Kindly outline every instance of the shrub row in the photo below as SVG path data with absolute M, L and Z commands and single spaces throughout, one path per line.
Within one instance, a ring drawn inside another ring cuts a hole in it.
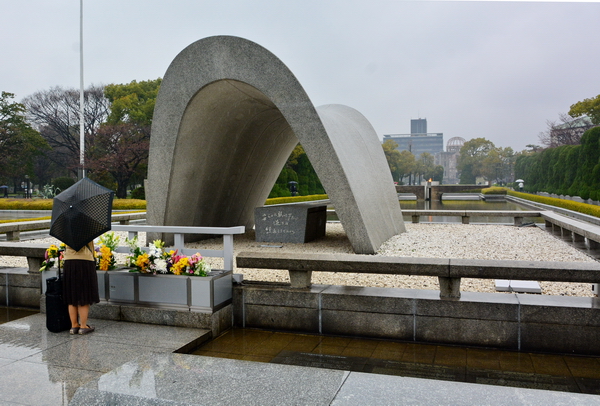
M 52 210 L 52 199 L 0 199 L 0 210 Z M 268 198 L 264 205 L 291 203 L 307 201 L 322 200 L 328 199 L 328 195 L 324 194 L 320 194 L 316 195 L 287 197 Z M 139 199 L 114 199 L 113 204 L 113 210 L 146 210 L 146 201 Z
M 494 187 L 485 188 L 481 190 L 481 193 L 485 195 L 506 195 L 508 191 L 508 189 L 503 187 L 493 186 Z
M 508 191 L 508 195 L 540 203 L 554 206 L 598 217 L 600 217 L 600 206 L 593 205 L 562 199 L 536 195 L 512 191 Z
M 0 199 L 0 210 L 52 210 L 53 199 Z M 146 209 L 146 201 L 138 199 L 114 199 L 113 204 L 113 210 L 142 210 Z
M 600 200 L 600 127 L 596 127 L 586 131 L 581 138 L 581 145 L 565 145 L 553 148 L 548 148 L 539 152 L 518 155 L 515 165 L 515 176 L 524 180 L 524 190 L 531 193 L 540 192 L 546 192 L 561 195 L 578 196 L 585 200 L 589 198 L 593 200 Z
M 288 197 L 284 197 L 270 198 L 266 200 L 265 205 L 281 204 L 290 203 L 294 203 L 308 201 L 323 200 L 328 199 L 328 195 L 324 194 L 317 194 L 319 195 L 300 196 Z

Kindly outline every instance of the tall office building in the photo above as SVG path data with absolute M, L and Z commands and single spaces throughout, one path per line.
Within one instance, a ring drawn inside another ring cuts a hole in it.
M 422 134 L 427 134 L 427 120 L 425 119 L 411 119 L 411 135 Z
M 443 133 L 427 133 L 427 119 L 411 119 L 411 134 L 398 134 L 384 135 L 383 141 L 390 139 L 398 144 L 397 150 L 402 151 L 407 150 L 413 153 L 417 159 L 424 151 L 434 155 L 443 151 Z

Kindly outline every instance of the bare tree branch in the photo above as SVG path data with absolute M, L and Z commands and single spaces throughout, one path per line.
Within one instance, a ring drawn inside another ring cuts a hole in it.
M 22 103 L 27 107 L 27 118 L 47 141 L 53 150 L 46 156 L 57 164 L 71 170 L 75 171 L 79 163 L 79 155 L 80 151 L 79 138 L 79 91 L 74 89 L 64 89 L 57 86 L 47 91 L 37 92 L 25 98 Z M 91 86 L 84 93 L 84 128 L 86 143 L 85 150 L 91 148 L 94 136 L 102 123 L 106 120 L 109 112 L 109 101 L 104 97 L 103 86 Z

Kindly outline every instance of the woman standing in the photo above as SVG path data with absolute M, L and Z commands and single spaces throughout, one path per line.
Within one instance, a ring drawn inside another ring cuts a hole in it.
M 71 322 L 70 334 L 87 334 L 94 331 L 94 327 L 87 324 L 88 317 L 90 306 L 95 303 L 99 303 L 99 297 L 93 241 L 91 241 L 78 251 L 66 246 L 64 257 L 63 301 L 68 305 L 68 309 Z

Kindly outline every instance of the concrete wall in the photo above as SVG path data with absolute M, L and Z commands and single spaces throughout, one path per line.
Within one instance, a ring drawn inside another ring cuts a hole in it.
M 562 297 L 536 295 L 464 292 L 458 300 L 440 300 L 438 291 L 315 285 L 309 289 L 291 289 L 283 285 L 247 283 L 234 288 L 234 325 L 249 328 L 261 328 L 323 334 L 384 338 L 417 342 L 479 346 L 528 351 L 541 351 L 595 355 L 600 355 L 597 339 L 600 335 L 600 300 L 596 298 Z
M 39 273 L 34 274 L 28 272 L 27 268 L 0 268 L 0 306 L 31 308 L 38 308 L 39 306 L 41 291 L 41 277 Z

